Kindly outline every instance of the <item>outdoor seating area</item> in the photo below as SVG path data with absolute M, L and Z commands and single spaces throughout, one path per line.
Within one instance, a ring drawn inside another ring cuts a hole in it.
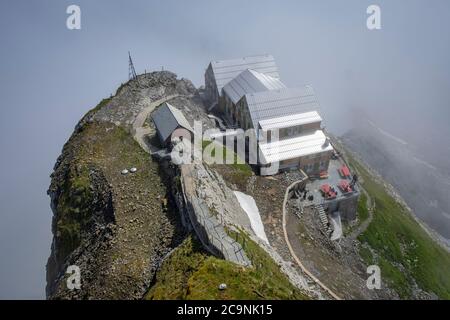
M 336 189 L 328 184 L 323 184 L 320 188 L 320 190 L 322 194 L 323 197 L 327 200 L 335 199 L 337 195 Z
M 340 201 L 341 199 L 345 199 L 358 192 L 357 186 L 353 181 L 354 178 L 348 166 L 344 163 L 342 159 L 331 159 L 329 165 L 328 171 L 321 172 L 317 179 L 312 179 L 307 183 L 306 188 L 308 191 L 308 196 L 312 196 L 310 201 L 307 196 L 305 200 L 305 205 L 316 205 L 328 201 Z
M 353 192 L 353 189 L 350 183 L 346 180 L 341 180 L 338 185 L 339 189 L 344 193 L 346 194 L 347 193 Z

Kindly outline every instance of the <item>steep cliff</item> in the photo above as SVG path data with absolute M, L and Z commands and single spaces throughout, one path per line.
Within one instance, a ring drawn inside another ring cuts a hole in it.
M 50 256 L 47 265 L 47 298 L 52 299 L 142 299 L 150 288 L 147 297 L 152 299 L 170 297 L 187 298 L 185 290 L 190 285 L 189 293 L 197 298 L 208 298 L 217 294 L 218 280 L 231 284 L 224 298 L 285 298 L 304 299 L 308 296 L 289 281 L 276 262 L 258 246 L 248 239 L 246 249 L 256 261 L 263 261 L 264 267 L 253 267 L 246 269 L 242 266 L 222 259 L 199 247 L 199 239 L 187 224 L 182 212 L 184 203 L 180 203 L 179 170 L 168 163 L 159 163 L 148 154 L 147 139 L 154 131 L 153 124 L 146 118 L 161 100 L 170 99 L 170 103 L 182 110 L 189 121 L 202 120 L 204 127 L 214 127 L 214 122 L 206 116 L 202 102 L 197 91 L 190 81 L 176 78 L 175 74 L 168 72 L 155 72 L 142 75 L 119 88 L 114 96 L 104 100 L 81 119 L 63 150 L 55 165 L 48 193 L 51 199 L 51 207 L 54 213 L 52 227 L 54 237 Z M 66 272 L 69 265 L 77 265 L 81 273 L 81 290 L 69 290 L 66 283 L 69 276 Z M 227 203 L 214 203 L 214 198 L 204 197 L 202 201 L 208 200 L 207 207 L 226 207 Z M 170 293 L 163 289 L 179 286 L 180 294 Z M 228 209 L 228 220 L 232 218 L 230 209 L 237 205 L 235 198 Z M 135 173 L 122 174 L 123 169 L 138 168 Z M 269 287 L 262 278 L 274 277 Z M 178 279 L 166 270 L 171 270 L 182 278 Z M 220 180 L 211 182 L 220 189 Z M 196 264 L 191 266 L 193 258 Z
M 184 232 L 181 228 L 177 211 L 173 209 L 167 182 L 159 171 L 159 167 L 131 136 L 131 123 L 137 113 L 153 100 L 169 94 L 193 94 L 196 90 L 188 80 L 176 80 L 176 75 L 168 72 L 141 75 L 139 80 L 121 86 L 114 97 L 104 100 L 79 122 L 57 161 L 48 193 L 51 199 L 51 206 L 54 214 L 52 228 L 54 236 L 51 255 L 47 265 L 47 297 L 52 298 L 116 298 L 120 299 L 141 298 L 147 289 L 159 260 L 179 242 Z M 69 265 L 76 265 L 81 269 L 82 289 L 73 291 L 67 290 L 65 271 Z M 121 170 L 136 167 L 138 172 L 122 176 Z

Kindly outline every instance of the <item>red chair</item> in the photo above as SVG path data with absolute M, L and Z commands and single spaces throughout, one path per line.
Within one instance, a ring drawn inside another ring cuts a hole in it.
M 344 193 L 352 192 L 352 189 L 348 181 L 346 180 L 341 180 L 339 184 L 338 185 L 341 191 Z
M 325 199 L 332 199 L 336 198 L 337 194 L 337 192 L 328 184 L 323 184 L 320 188 L 321 191 Z

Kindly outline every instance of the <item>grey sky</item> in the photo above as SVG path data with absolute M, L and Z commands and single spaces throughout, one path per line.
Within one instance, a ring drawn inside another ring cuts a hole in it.
M 46 193 L 52 168 L 58 155 L 80 117 L 104 97 L 109 96 L 120 83 L 127 80 L 127 50 L 131 51 L 138 71 L 167 69 L 190 79 L 198 86 L 203 83 L 203 72 L 210 60 L 270 52 L 276 58 L 282 79 L 287 85 L 310 84 L 315 88 L 329 128 L 339 134 L 349 128 L 363 110 L 386 129 L 405 140 L 414 139 L 422 143 L 444 143 L 448 146 L 450 110 L 450 1 L 371 1 L 360 0 L 334 1 L 112 1 L 50 0 L 32 1 L 3 0 L 0 4 L 0 36 L 1 46 L 0 79 L 1 83 L 0 134 L 1 159 L 0 196 L 0 298 L 44 298 L 45 265 L 49 252 L 51 237 L 51 213 Z M 366 27 L 366 7 L 373 3 L 380 5 L 382 12 L 382 31 L 369 31 Z M 66 7 L 71 4 L 79 4 L 82 11 L 82 31 L 66 30 Z M 422 136 L 415 134 L 417 128 L 425 128 L 430 137 L 421 142 Z

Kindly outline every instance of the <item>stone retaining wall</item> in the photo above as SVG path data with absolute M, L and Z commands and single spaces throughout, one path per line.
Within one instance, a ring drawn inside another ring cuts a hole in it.
M 188 192 L 187 193 L 185 183 L 182 172 L 180 176 L 181 191 L 183 195 L 184 208 L 181 210 L 188 218 L 191 226 L 205 248 L 207 250 L 212 254 L 226 260 L 231 261 L 244 266 L 250 266 L 251 262 L 246 255 L 241 245 L 233 239 L 227 234 L 223 225 L 203 201 L 203 200 Z

